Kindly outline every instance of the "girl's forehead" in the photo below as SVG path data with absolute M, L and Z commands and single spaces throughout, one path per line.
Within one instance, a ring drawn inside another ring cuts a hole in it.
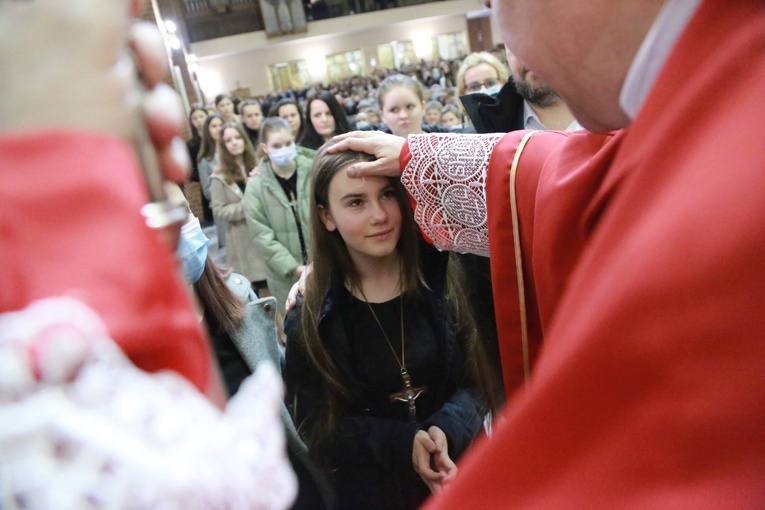
M 285 141 L 293 140 L 293 136 L 291 130 L 283 129 L 280 128 L 276 130 L 269 132 L 267 136 L 268 142 Z
M 405 100 L 413 100 L 419 102 L 420 100 L 416 92 L 404 86 L 396 86 L 387 91 L 384 96 L 384 102 L 387 102 L 389 99 L 398 101 Z

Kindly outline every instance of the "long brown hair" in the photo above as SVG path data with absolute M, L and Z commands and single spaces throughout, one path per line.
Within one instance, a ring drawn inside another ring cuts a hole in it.
M 329 141 L 319 149 L 314 160 L 311 173 L 311 223 L 312 241 L 310 253 L 314 269 L 307 279 L 305 296 L 301 312 L 301 330 L 303 345 L 295 348 L 305 348 L 309 359 L 326 383 L 324 394 L 326 401 L 320 408 L 320 414 L 309 423 L 301 424 L 305 440 L 320 463 L 324 462 L 324 448 L 342 412 L 341 400 L 353 393 L 320 338 L 318 328 L 322 303 L 331 284 L 346 284 L 352 292 L 361 287 L 361 279 L 343 239 L 337 230 L 331 232 L 326 229 L 319 215 L 319 206 L 328 207 L 328 194 L 331 181 L 338 172 L 357 161 L 370 161 L 375 158 L 363 153 L 348 151 L 331 154 L 326 151 L 334 142 Z M 458 341 L 464 353 L 463 382 L 477 387 L 487 407 L 495 411 L 501 406 L 501 385 L 488 370 L 489 364 L 477 331 L 467 297 L 464 272 L 457 263 L 450 260 L 447 270 L 446 285 L 447 307 L 452 312 L 450 319 L 454 324 Z M 420 271 L 419 248 L 419 233 L 407 195 L 399 179 L 392 178 L 393 189 L 402 214 L 401 236 L 396 248 L 399 257 L 402 292 L 419 292 L 427 288 Z
M 235 182 L 241 182 L 245 180 L 245 174 L 257 166 L 257 160 L 255 151 L 242 125 L 237 122 L 227 122 L 222 125 L 218 143 L 219 145 L 220 168 L 219 172 L 223 175 L 227 184 L 231 184 Z M 235 156 L 230 153 L 223 140 L 223 136 L 226 129 L 235 129 L 241 137 L 244 143 L 244 151 L 242 155 L 244 167 L 244 175 Z
M 204 269 L 199 280 L 193 284 L 193 288 L 207 316 L 212 316 L 214 320 L 224 331 L 231 331 L 238 327 L 247 315 L 246 304 L 230 291 L 226 283 L 231 271 L 219 268 L 208 255 Z
M 217 114 L 209 114 L 205 121 L 203 129 L 201 146 L 197 157 L 197 161 L 200 162 L 204 159 L 209 159 L 215 155 L 216 143 L 210 134 L 209 130 L 209 126 L 213 119 L 218 119 L 222 122 L 223 120 L 221 116 Z

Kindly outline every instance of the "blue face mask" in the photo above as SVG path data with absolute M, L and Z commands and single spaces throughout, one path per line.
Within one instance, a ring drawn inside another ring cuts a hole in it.
M 176 253 L 182 264 L 187 282 L 192 284 L 198 281 L 202 274 L 204 269 L 208 251 L 209 241 L 202 231 L 199 220 L 195 218 L 191 222 L 184 224 L 181 228 L 180 238 Z
M 484 90 L 482 93 L 491 96 L 495 95 L 499 93 L 501 89 L 501 85 L 496 85 L 492 87 Z
M 280 168 L 287 167 L 294 161 L 297 155 L 297 147 L 293 144 L 288 146 L 271 150 L 268 154 L 270 161 Z

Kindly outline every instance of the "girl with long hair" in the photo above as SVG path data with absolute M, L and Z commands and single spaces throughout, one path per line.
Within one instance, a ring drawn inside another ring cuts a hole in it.
M 247 222 L 254 245 L 265 263 L 266 279 L 270 291 L 277 299 L 279 307 L 282 311 L 289 291 L 304 270 L 310 234 L 308 226 L 309 176 L 312 160 L 298 153 L 292 129 L 286 121 L 278 117 L 270 117 L 263 122 L 260 129 L 260 149 L 268 156 L 259 165 L 260 174 L 250 178 L 246 187 L 244 201 Z
M 259 253 L 253 247 L 249 230 L 245 219 L 244 192 L 249 172 L 257 166 L 256 155 L 243 126 L 235 122 L 223 124 L 219 141 L 219 153 L 220 163 L 211 177 L 211 202 L 214 216 L 227 222 L 226 238 L 227 242 L 226 260 L 235 272 L 243 274 L 259 291 L 265 289 L 265 266 Z
M 204 198 L 209 204 L 211 201 L 211 177 L 214 170 L 219 164 L 218 147 L 218 143 L 222 126 L 224 122 L 221 116 L 217 114 L 209 114 L 205 120 L 202 132 L 202 143 L 197 157 L 200 181 Z M 227 228 L 226 224 L 224 220 L 215 216 L 213 211 L 213 215 L 218 241 L 218 247 L 225 247 L 225 236 Z
M 464 297 L 457 267 L 447 271 L 448 256 L 425 243 L 420 236 L 405 191 L 398 180 L 384 177 L 350 178 L 344 170 L 353 163 L 370 160 L 369 156 L 350 151 L 328 154 L 328 143 L 319 150 L 312 169 L 311 224 L 313 272 L 308 276 L 305 298 L 286 318 L 287 350 L 284 375 L 293 416 L 313 458 L 330 473 L 340 508 L 416 508 L 457 471 L 454 461 L 479 433 L 486 413 L 497 404 L 491 383 L 481 369 L 485 362 Z
M 349 131 L 349 122 L 345 111 L 331 92 L 325 91 L 320 91 L 308 96 L 306 104 L 306 120 L 304 134 L 298 142 L 301 146 L 316 150 L 332 137 Z

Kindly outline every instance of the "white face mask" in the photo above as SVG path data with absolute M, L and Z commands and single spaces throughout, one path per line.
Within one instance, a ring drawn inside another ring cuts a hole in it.
M 501 85 L 496 85 L 490 88 L 484 89 L 474 92 L 471 93 L 473 94 L 483 94 L 491 96 L 498 94 L 501 89 Z
M 288 146 L 271 150 L 268 154 L 269 160 L 278 167 L 287 167 L 294 161 L 297 155 L 297 150 L 296 145 L 293 144 Z

